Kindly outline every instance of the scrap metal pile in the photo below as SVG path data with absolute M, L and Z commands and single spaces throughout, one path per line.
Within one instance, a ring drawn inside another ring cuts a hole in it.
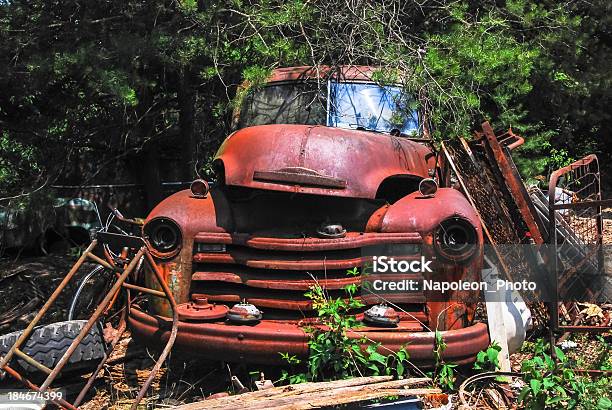
M 610 313 L 595 309 L 599 320 L 579 325 L 588 315 L 585 310 L 597 303 L 610 303 L 612 283 L 609 273 L 605 272 L 603 241 L 602 207 L 612 205 L 612 200 L 602 200 L 598 160 L 595 155 L 590 155 L 552 173 L 546 191 L 534 186 L 528 190 L 522 180 L 512 159 L 511 152 L 525 141 L 510 130 L 497 137 L 488 123 L 483 123 L 481 132 L 477 132 L 470 141 L 461 138 L 442 144 L 442 149 L 454 172 L 458 182 L 473 206 L 477 209 L 489 244 L 498 268 L 511 280 L 518 280 L 535 275 L 545 279 L 546 286 L 533 295 L 534 299 L 548 302 L 552 329 L 556 331 L 604 331 L 612 329 Z M 564 322 L 559 324 L 560 315 Z
M 175 300 L 155 261 L 151 255 L 142 238 L 105 232 L 99 232 L 97 236 L 83 253 L 25 330 L 13 334 L 13 338 L 3 338 L 12 342 L 10 347 L 0 359 L 1 377 L 8 375 L 24 384 L 27 388 L 41 392 L 47 391 L 64 370 L 68 370 L 74 357 L 85 358 L 95 356 L 100 347 L 91 339 L 98 339 L 99 323 L 100 318 L 109 312 L 117 300 L 121 288 L 126 289 L 127 296 L 118 327 L 107 339 L 107 345 L 95 370 L 90 375 L 74 402 L 70 403 L 63 398 L 55 398 L 51 401 L 64 408 L 76 409 L 82 402 L 126 329 L 126 315 L 132 300 L 130 291 L 153 295 L 167 299 L 173 313 L 171 333 L 149 376 L 141 388 L 136 399 L 132 405 L 133 410 L 137 407 L 171 350 L 176 336 L 178 317 Z M 115 273 L 116 278 L 87 321 L 60 322 L 46 327 L 36 327 L 88 258 Z M 59 357 L 50 359 L 45 356 L 41 359 L 36 356 L 36 344 L 44 341 L 60 333 L 66 333 L 73 337 L 72 342 L 62 350 Z M 148 265 L 157 278 L 157 284 L 161 290 L 143 287 L 131 283 L 136 268 L 144 263 Z M 35 384 L 21 373 L 18 368 L 25 370 L 37 370 L 46 376 L 40 385 Z M 123 250 L 118 256 L 112 252 L 109 246 L 118 246 Z

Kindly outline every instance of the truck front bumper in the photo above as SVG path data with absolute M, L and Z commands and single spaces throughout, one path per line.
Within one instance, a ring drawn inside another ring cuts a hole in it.
M 250 326 L 228 324 L 222 321 L 210 323 L 179 321 L 178 332 L 174 346 L 176 350 L 211 360 L 234 362 L 245 362 L 259 364 L 287 364 L 281 357 L 282 352 L 302 358 L 307 358 L 309 336 L 297 323 L 269 320 L 263 320 L 257 324 Z M 385 354 L 388 350 L 397 351 L 403 347 L 408 351 L 411 362 L 420 366 L 433 367 L 434 332 L 381 329 L 376 331 L 355 329 L 348 337 L 360 338 L 365 336 L 372 341 L 381 343 L 384 348 L 380 353 Z M 489 341 L 488 329 L 485 323 L 477 323 L 466 328 L 441 332 L 447 346 L 443 353 L 443 360 L 457 364 L 464 364 L 474 362 L 478 352 L 487 348 Z M 152 347 L 163 347 L 169 338 L 172 321 L 168 318 L 149 314 L 132 306 L 128 319 L 128 324 L 135 339 L 139 342 Z

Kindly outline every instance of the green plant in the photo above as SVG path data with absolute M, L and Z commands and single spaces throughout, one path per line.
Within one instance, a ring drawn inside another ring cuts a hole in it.
M 353 329 L 363 326 L 350 311 L 364 306 L 362 302 L 353 297 L 359 288 L 356 284 L 348 285 L 343 288 L 347 298 L 331 298 L 320 284 L 315 284 L 305 295 L 311 300 L 312 304 L 318 315 L 319 324 L 305 329 L 311 336 L 309 343 L 309 356 L 306 363 L 295 357 L 284 353 L 280 354 L 293 368 L 304 364 L 307 372 L 299 373 L 282 372 L 281 381 L 287 381 L 291 383 L 348 378 L 356 376 L 373 375 L 394 375 L 399 377 L 405 374 L 409 357 L 408 353 L 404 348 L 386 355 L 380 354 L 381 347 L 379 343 L 373 343 L 362 337 L 349 336 Z M 347 271 L 348 275 L 354 276 L 360 274 L 359 269 L 355 268 Z
M 606 410 L 612 408 L 610 385 L 610 379 L 605 377 L 595 380 L 585 376 L 578 376 L 571 367 L 570 361 L 559 347 L 554 347 L 557 360 L 557 364 L 548 352 L 548 347 L 542 340 L 538 340 L 533 346 L 534 352 L 534 357 L 523 362 L 521 369 L 526 384 L 519 395 L 519 401 L 524 404 L 527 409 L 540 409 L 564 407 L 571 409 Z
M 435 383 L 441 387 L 450 390 L 454 390 L 455 374 L 454 368 L 458 365 L 444 362 L 442 355 L 447 346 L 440 331 L 436 330 L 435 333 L 433 354 L 435 366 L 435 369 L 432 375 Z
M 501 348 L 497 342 L 493 341 L 485 351 L 480 351 L 477 355 L 476 360 L 473 366 L 473 369 L 482 372 L 494 371 L 500 368 L 498 356 L 501 351 Z

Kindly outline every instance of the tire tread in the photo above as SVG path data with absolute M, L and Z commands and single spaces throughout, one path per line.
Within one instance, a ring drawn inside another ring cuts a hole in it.
M 40 326 L 35 328 L 22 350 L 37 361 L 49 368 L 54 367 L 87 322 L 86 320 L 72 320 Z M 99 359 L 103 357 L 106 348 L 100 326 L 96 324 L 90 330 L 78 346 L 63 370 L 70 371 L 91 367 Z M 5 355 L 19 337 L 23 331 L 18 331 L 0 336 L 0 355 Z M 41 372 L 33 366 L 20 359 L 14 359 L 23 370 L 29 373 Z

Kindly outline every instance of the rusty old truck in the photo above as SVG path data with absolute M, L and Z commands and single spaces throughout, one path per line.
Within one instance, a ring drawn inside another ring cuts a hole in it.
M 233 119 L 235 131 L 225 139 L 214 158 L 215 182 L 212 188 L 203 180 L 195 180 L 190 189 L 175 193 L 158 204 L 147 217 L 142 232 L 178 304 L 179 322 L 175 348 L 209 359 L 269 364 L 283 363 L 280 352 L 301 357 L 308 356 L 309 327 L 317 326 L 316 313 L 306 293 L 316 282 L 333 298 L 345 297 L 344 286 L 363 283 L 371 259 L 365 249 L 387 249 L 396 245 L 412 250 L 402 258 L 431 260 L 431 273 L 393 273 L 395 279 L 431 277 L 448 282 L 478 280 L 483 263 L 483 234 L 478 215 L 459 189 L 454 189 L 449 168 L 429 138 L 428 121 L 399 85 L 376 82 L 376 68 L 359 66 L 299 67 L 276 69 L 262 86 L 250 87 Z M 435 331 L 441 331 L 447 345 L 443 357 L 455 363 L 470 363 L 489 343 L 487 324 L 474 321 L 478 291 L 458 290 L 444 294 L 430 289 L 378 293 L 370 287 L 355 294 L 365 305 L 353 313 L 363 323 L 347 336 L 381 342 L 381 348 L 395 350 L 406 348 L 413 363 L 432 365 Z M 129 310 L 128 325 L 136 339 L 148 345 L 163 345 L 170 335 L 171 314 L 167 299 L 153 297 Z M 152 272 L 145 272 L 146 286 L 159 289 Z M 347 275 L 356 266 L 361 274 Z

